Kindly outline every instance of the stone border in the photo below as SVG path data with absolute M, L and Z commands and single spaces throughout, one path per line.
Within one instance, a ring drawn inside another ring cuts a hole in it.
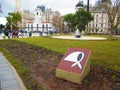
M 99 37 L 94 37 L 86 36 L 82 36 L 79 38 L 74 37 L 76 36 L 52 36 L 52 38 L 63 39 L 78 40 L 107 40 L 107 38 Z

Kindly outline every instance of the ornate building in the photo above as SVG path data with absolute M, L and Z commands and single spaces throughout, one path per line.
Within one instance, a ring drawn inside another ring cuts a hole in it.
M 56 15 L 60 16 L 60 13 L 57 11 L 53 11 L 50 9 L 44 9 L 46 8 L 42 5 L 43 6 L 37 6 L 37 7 L 34 12 L 35 17 L 33 22 L 31 23 L 29 23 L 28 22 L 27 27 L 29 26 L 29 31 L 38 32 L 47 33 L 48 34 L 50 32 L 54 32 L 53 19 L 54 16 Z
M 109 32 L 110 25 L 109 22 L 107 12 L 106 14 L 105 10 L 102 5 L 104 4 L 102 3 L 106 3 L 110 4 L 110 0 L 101 0 L 103 1 L 99 0 L 98 1 L 95 6 L 90 8 L 90 11 L 93 16 L 94 16 L 94 20 L 89 23 L 88 26 L 88 32 L 92 33 L 101 34 L 108 34 Z
M 94 18 L 94 20 L 88 23 L 87 31 L 90 33 L 103 34 L 108 34 L 109 32 L 110 26 L 107 13 L 106 14 L 105 10 L 102 5 L 103 5 L 103 3 L 111 4 L 110 0 L 98 0 L 95 5 L 94 7 L 90 7 L 90 10 L 89 10 L 93 16 Z M 83 8 L 87 10 L 87 7 L 83 5 L 83 0 L 80 0 L 76 5 L 76 11 L 79 9 Z
M 25 29 L 26 27 L 29 31 L 29 28 L 32 27 L 28 24 L 32 24 L 35 17 L 36 16 L 29 11 L 27 10 L 23 10 L 20 12 L 22 17 L 22 22 L 20 27 L 22 28 L 20 29 Z

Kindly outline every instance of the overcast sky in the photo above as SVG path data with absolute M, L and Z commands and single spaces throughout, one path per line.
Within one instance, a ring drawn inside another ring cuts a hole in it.
M 27 10 L 31 10 L 29 11 L 33 12 L 37 5 L 45 5 L 46 8 L 50 8 L 54 11 L 58 11 L 62 14 L 60 15 L 64 15 L 68 13 L 74 13 L 75 11 L 75 5 L 80 1 L 78 0 L 64 0 L 66 1 L 62 0 L 20 0 L 20 5 L 21 9 Z M 17 0 L 0 0 L 0 2 L 2 5 L 2 12 L 3 10 L 2 16 L 7 16 L 8 12 L 14 11 L 15 9 L 15 1 Z M 90 4 L 94 5 L 94 4 L 96 0 L 90 0 Z M 85 5 L 87 1 L 87 0 L 83 0 L 84 2 Z

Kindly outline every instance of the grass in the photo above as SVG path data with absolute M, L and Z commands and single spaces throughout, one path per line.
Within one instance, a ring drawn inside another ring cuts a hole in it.
M 104 36 L 109 39 L 105 41 L 85 41 L 69 40 L 64 40 L 56 39 L 41 37 L 34 37 L 26 38 L 16 39 L 16 40 L 24 42 L 35 45 L 54 51 L 64 54 L 67 50 L 69 48 L 83 48 L 88 49 L 92 51 L 91 56 L 92 63 L 98 64 L 105 67 L 105 68 L 109 68 L 120 72 L 120 55 L 119 57 L 120 49 L 120 38 L 116 38 L 118 39 L 108 36 Z

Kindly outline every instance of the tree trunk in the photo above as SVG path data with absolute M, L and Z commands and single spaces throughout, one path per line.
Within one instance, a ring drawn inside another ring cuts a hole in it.
M 113 35 L 114 33 L 115 29 L 112 24 L 110 30 L 110 35 Z

